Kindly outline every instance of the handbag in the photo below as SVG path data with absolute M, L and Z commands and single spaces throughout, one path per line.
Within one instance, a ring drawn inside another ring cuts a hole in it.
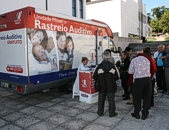
M 120 79 L 125 80 L 127 79 L 129 74 L 128 73 L 128 72 L 120 70 Z

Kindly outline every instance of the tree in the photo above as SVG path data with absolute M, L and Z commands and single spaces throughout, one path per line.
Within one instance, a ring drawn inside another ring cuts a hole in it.
M 163 33 L 168 32 L 169 32 L 169 10 L 165 11 L 160 20 L 159 23 L 160 28 L 163 30 Z
M 154 18 L 154 19 L 151 20 L 150 24 L 152 28 L 153 33 L 154 32 L 159 32 L 160 31 L 159 22 L 158 20 Z
M 160 6 L 162 7 L 158 7 L 151 9 L 152 15 L 154 18 L 157 18 L 157 20 L 160 20 L 162 16 L 166 10 L 169 10 L 169 9 L 164 6 Z
M 168 10 L 169 10 L 169 8 L 164 7 L 166 6 L 160 6 L 162 7 L 158 7 L 151 9 L 152 15 L 153 16 L 151 20 L 150 24 L 152 28 L 152 31 L 155 32 L 159 32 L 164 31 L 162 32 L 166 31 L 166 27 L 163 27 L 166 25 L 162 26 L 160 23 L 160 20 L 165 12 Z M 164 19 L 166 18 L 163 18 L 162 22 L 163 21 L 164 23 L 165 20 Z M 146 15 L 151 16 L 149 14 Z
M 150 23 L 152 18 L 151 17 L 151 13 L 147 13 L 148 19 L 147 23 L 151 24 Z

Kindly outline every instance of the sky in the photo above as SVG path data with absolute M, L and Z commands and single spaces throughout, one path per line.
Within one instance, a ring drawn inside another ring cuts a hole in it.
M 146 9 L 147 13 L 151 13 L 151 9 L 154 8 L 161 6 L 165 5 L 163 6 L 168 7 L 169 7 L 169 0 L 142 0 L 143 3 L 146 4 Z

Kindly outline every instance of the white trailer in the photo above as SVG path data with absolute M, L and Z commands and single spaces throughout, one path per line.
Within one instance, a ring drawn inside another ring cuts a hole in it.
M 55 87 L 59 87 L 59 89 L 67 92 L 71 92 L 71 86 L 76 76 L 77 68 L 81 61 L 81 57 L 86 57 L 89 59 L 88 66 L 92 65 L 96 65 L 102 61 L 101 55 L 104 50 L 109 48 L 113 51 L 113 55 L 116 62 L 120 60 L 119 53 L 117 53 L 116 47 L 112 41 L 113 37 L 113 34 L 109 27 L 104 23 L 94 20 L 88 21 L 47 11 L 41 10 L 36 9 L 32 7 L 27 7 L 22 9 L 21 9 L 0 15 L 0 86 L 14 91 L 22 94 L 26 94 L 51 88 Z

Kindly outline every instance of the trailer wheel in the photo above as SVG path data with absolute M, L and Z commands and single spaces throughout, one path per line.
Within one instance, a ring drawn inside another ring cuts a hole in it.
M 65 86 L 59 86 L 57 89 L 61 92 L 63 92 L 63 87 Z
M 76 80 L 71 80 L 67 85 L 63 86 L 62 87 L 63 92 L 68 93 L 72 93 L 74 82 Z

